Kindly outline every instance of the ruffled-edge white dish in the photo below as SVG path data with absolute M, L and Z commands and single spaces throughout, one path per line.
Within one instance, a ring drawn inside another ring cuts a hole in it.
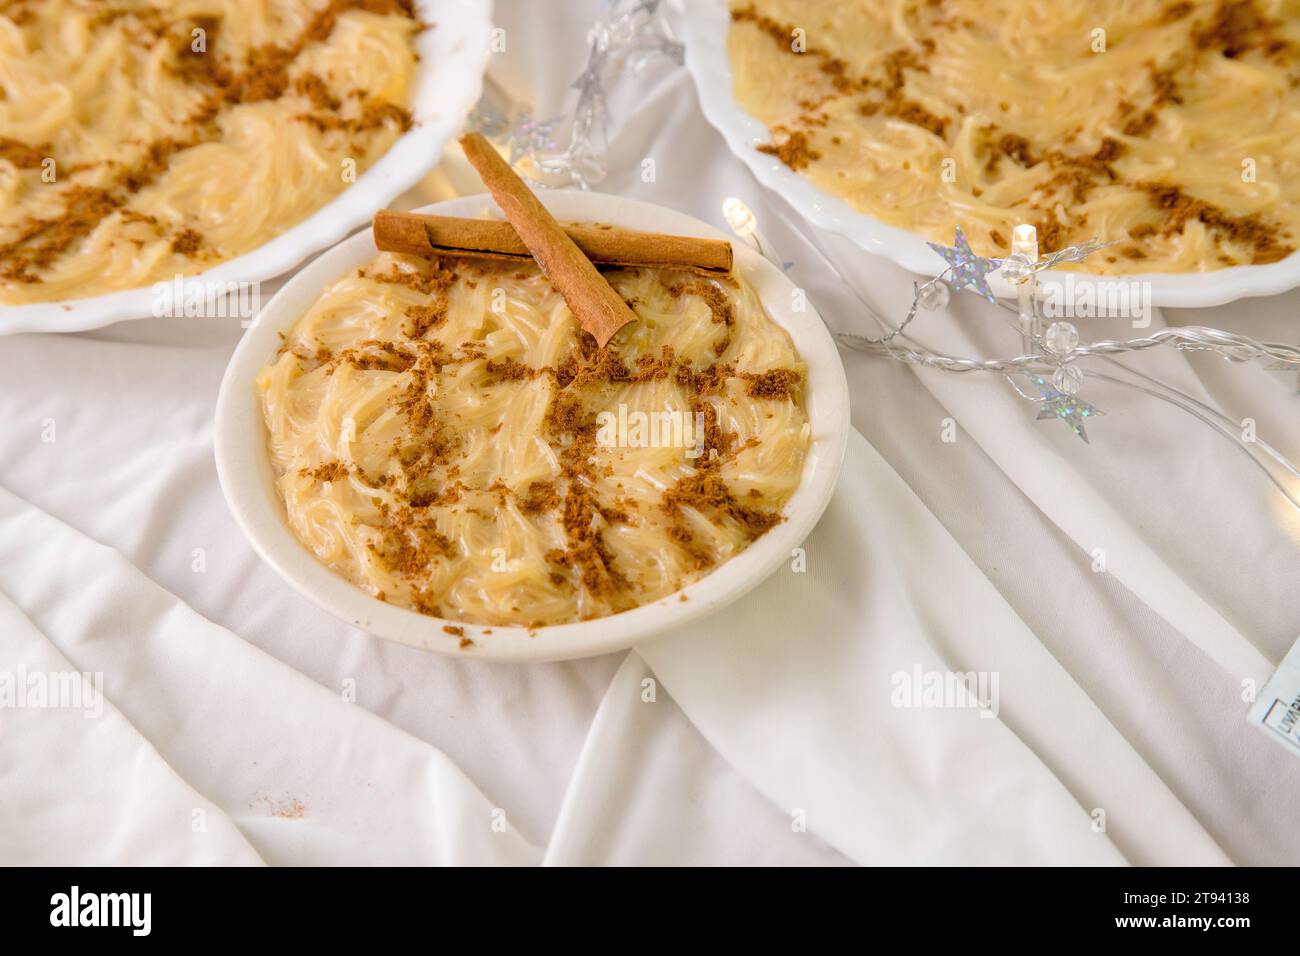
M 215 418 L 215 458 L 222 488 L 234 516 L 261 557 L 304 596 L 343 620 L 371 634 L 421 648 L 483 661 L 541 661 L 579 658 L 625 648 L 720 609 L 752 589 L 784 563 L 812 530 L 829 502 L 843 461 L 850 424 L 847 382 L 835 345 L 815 311 L 794 312 L 790 279 L 746 245 L 735 245 L 737 275 L 754 287 L 771 318 L 788 331 L 808 370 L 806 406 L 813 433 L 800 484 L 783 511 L 787 519 L 701 580 L 663 599 L 611 617 L 529 630 L 521 627 L 479 626 L 426 616 L 376 599 L 325 566 L 292 534 L 276 490 L 266 448 L 266 433 L 255 383 L 259 371 L 275 356 L 281 342 L 278 333 L 289 328 L 317 298 L 324 287 L 377 255 L 370 232 L 353 236 L 320 257 L 288 282 L 267 304 L 236 349 L 221 385 Z M 643 202 L 594 193 L 559 191 L 542 193 L 544 203 L 560 220 L 604 222 L 650 231 L 726 239 L 718 230 L 683 214 Z M 486 195 L 449 200 L 420 210 L 458 216 L 501 215 Z M 460 626 L 475 644 L 461 651 L 459 637 L 442 630 L 448 624 Z
M 343 192 L 302 221 L 264 245 L 186 280 L 190 282 L 248 283 L 267 281 L 290 271 L 314 253 L 336 243 L 417 182 L 439 161 L 445 143 L 456 133 L 481 94 L 482 78 L 489 54 L 492 0 L 415 0 L 421 21 L 435 25 L 417 35 L 414 44 L 420 58 L 412 93 L 413 127 L 399 138 L 383 156 Z M 21 305 L 0 305 L 0 334 L 27 332 L 73 332 L 99 328 L 115 322 L 150 317 L 154 299 L 153 285 L 83 299 Z
M 682 14 L 687 66 L 694 80 L 705 117 L 723 135 L 730 148 L 764 186 L 785 199 L 809 223 L 849 239 L 856 246 L 922 275 L 937 275 L 946 265 L 918 234 L 888 224 L 860 212 L 816 186 L 771 155 L 758 152 L 755 146 L 772 141 L 768 127 L 741 108 L 733 96 L 733 78 L 726 47 L 730 18 L 727 0 L 690 0 Z M 1151 305 L 1177 307 L 1211 307 L 1248 297 L 1278 294 L 1300 286 L 1300 251 L 1274 264 L 1237 266 L 1205 273 L 1158 273 L 1117 276 L 1097 276 L 1079 272 L 1071 273 L 1079 283 L 1090 282 L 1100 286 L 1141 282 L 1149 292 Z M 995 273 L 989 282 L 996 295 L 1013 296 L 1012 287 Z

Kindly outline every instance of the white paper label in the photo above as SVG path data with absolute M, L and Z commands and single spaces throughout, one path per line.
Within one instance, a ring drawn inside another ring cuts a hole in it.
M 1294 755 L 1300 758 L 1300 639 L 1292 647 L 1275 673 L 1265 686 L 1248 712 L 1248 722 L 1288 749 Z

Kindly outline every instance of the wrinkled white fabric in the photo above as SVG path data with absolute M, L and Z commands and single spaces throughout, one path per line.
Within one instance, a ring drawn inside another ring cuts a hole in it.
M 718 749 L 782 807 L 806 808 L 809 828 L 860 863 L 984 863 L 1108 864 L 1121 862 L 1221 864 L 1227 858 L 1018 619 L 985 577 L 880 457 L 856 433 L 851 439 L 844 477 L 825 518 L 806 543 L 807 571 L 778 571 L 756 598 L 742 602 L 723 627 L 710 621 L 641 650 L 684 711 Z M 986 691 L 989 708 L 913 707 L 895 691 L 913 686 L 918 666 L 922 674 L 952 672 L 997 675 Z M 1058 764 L 1080 783 L 1073 795 L 1052 771 Z
M 211 419 L 217 384 L 240 329 L 233 322 L 134 322 L 84 336 L 13 336 L 0 345 L 0 485 L 6 487 L 0 542 L 0 672 L 23 665 L 103 672 L 106 716 L 0 709 L 0 854 L 5 862 L 355 862 L 744 863 L 1013 862 L 1297 864 L 1300 838 L 1289 814 L 1300 765 L 1244 723 L 1243 681 L 1262 681 L 1299 632 L 1300 520 L 1233 446 L 1182 412 L 1132 390 L 1089 381 L 1083 395 L 1107 413 L 1089 424 L 1090 446 L 1013 394 L 998 377 L 950 376 L 845 353 L 857 431 L 831 512 L 806 543 L 807 573 L 785 570 L 727 612 L 626 655 L 531 667 L 471 664 L 380 642 L 337 622 L 291 591 L 253 554 L 224 508 L 211 460 Z M 721 226 L 722 199 L 742 197 L 825 319 L 838 329 L 874 333 L 861 304 L 704 121 L 685 70 L 655 72 L 616 91 L 607 191 L 658 202 Z M 498 2 L 509 51 L 493 58 L 492 75 L 544 117 L 558 111 L 581 61 L 596 3 L 553 4 L 540 30 L 534 3 Z M 1294 376 L 1154 350 L 1124 363 L 1177 384 L 1300 460 Z M 997 718 L 970 709 L 893 707 L 894 675 L 917 669 L 997 674 Z M 1016 345 L 999 312 L 962 293 L 947 310 L 917 320 L 919 338 L 954 352 L 1006 353 Z M 1293 341 L 1297 293 L 1203 311 L 1167 310 L 1154 323 L 1216 325 L 1273 341 Z M 817 242 L 882 314 L 900 316 L 913 277 L 820 235 Z M 451 154 L 401 205 L 408 207 L 480 188 L 460 158 Z M 1138 334 L 1124 326 L 1078 322 L 1084 340 Z M 115 839 L 70 852 L 81 820 Z M 190 830 L 195 809 L 206 810 L 203 839 Z M 641 701 L 645 679 L 656 681 L 656 702 Z
M 23 706 L 5 710 L 19 721 L 0 736 L 0 765 L 10 771 L 1 782 L 7 833 L 22 831 L 31 861 L 168 862 L 257 862 L 305 865 L 535 863 L 541 855 L 511 828 L 508 813 L 490 803 L 443 754 L 350 702 L 352 686 L 334 694 L 193 612 L 118 556 L 8 493 L 0 490 L 0 593 L 0 621 L 5 673 L 75 672 L 103 685 L 107 720 L 65 708 Z M 123 838 L 105 840 L 88 812 L 118 821 Z M 22 620 L 15 605 L 25 608 L 32 621 Z M 63 756 L 71 742 L 75 763 Z
M 0 858 L 7 865 L 110 865 L 124 861 L 154 865 L 257 865 L 262 861 L 230 819 L 183 780 L 102 693 L 102 674 L 80 671 L 46 639 L 8 598 L 0 594 L 0 670 L 9 686 L 0 741 Z
M 806 826 L 806 821 L 779 808 L 737 773 L 730 772 L 720 754 L 703 739 L 637 653 L 629 653 L 610 684 L 579 759 L 546 852 L 545 862 L 551 866 L 636 865 L 715 865 L 721 862 L 742 862 L 748 865 L 839 866 L 850 862 Z

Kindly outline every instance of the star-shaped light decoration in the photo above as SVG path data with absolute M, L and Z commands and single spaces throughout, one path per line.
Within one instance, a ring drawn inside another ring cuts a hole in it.
M 953 290 L 959 290 L 966 287 L 972 288 L 994 305 L 997 301 L 986 281 L 987 274 L 996 270 L 1002 266 L 1003 260 L 982 258 L 973 253 L 960 226 L 956 226 L 954 247 L 950 248 L 931 242 L 926 244 L 948 262 L 952 270 L 950 282 Z
M 1086 443 L 1090 443 L 1084 427 L 1085 419 L 1101 416 L 1105 413 L 1088 403 L 1060 391 L 1045 379 L 1034 374 L 1031 379 L 1041 395 L 1041 403 L 1036 420 L 1058 419 L 1068 424 L 1078 437 Z
M 599 43 L 593 41 L 588 63 L 585 69 L 569 87 L 579 92 L 578 100 L 575 110 L 575 121 L 591 131 L 599 131 L 601 135 L 608 135 L 609 117 L 604 79 L 607 55 Z
M 467 129 L 479 132 L 490 139 L 494 139 L 504 133 L 510 127 L 508 118 L 491 100 L 486 91 L 465 120 Z
M 525 108 L 520 111 L 510 132 L 508 139 L 511 166 L 517 165 L 523 158 L 536 159 L 556 151 L 556 144 L 553 137 L 554 130 L 563 120 L 563 116 L 544 121 L 533 120 L 531 111 Z

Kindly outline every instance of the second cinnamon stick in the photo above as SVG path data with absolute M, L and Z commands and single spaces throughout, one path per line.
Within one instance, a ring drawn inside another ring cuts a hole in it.
M 415 214 L 385 210 L 376 213 L 372 228 L 378 249 L 424 257 L 451 256 L 526 261 L 533 257 L 510 222 Z M 683 271 L 714 277 L 730 274 L 732 267 L 732 247 L 727 241 L 635 231 L 617 227 L 586 224 L 562 223 L 562 228 L 584 254 L 595 264 L 635 268 L 650 268 Z
M 620 328 L 636 320 L 636 316 L 627 304 L 567 235 L 549 212 L 493 146 L 480 133 L 470 132 L 458 140 L 467 158 L 548 279 L 565 300 L 579 325 L 593 336 L 602 348 Z

